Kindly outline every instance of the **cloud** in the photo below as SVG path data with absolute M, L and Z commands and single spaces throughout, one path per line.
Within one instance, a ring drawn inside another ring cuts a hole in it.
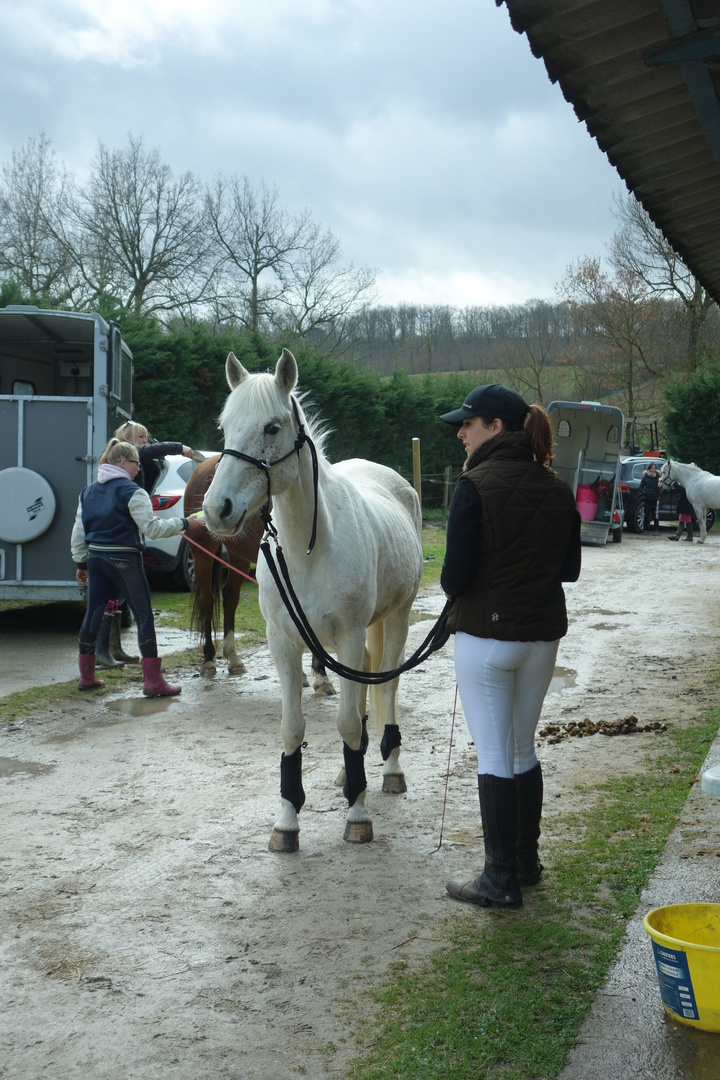
M 346 261 L 380 268 L 381 300 L 406 301 L 447 303 L 516 301 L 521 296 L 549 296 L 571 258 L 598 252 L 612 231 L 611 194 L 620 181 L 521 37 L 512 31 L 506 11 L 489 0 L 456 0 L 442 7 L 434 0 L 283 0 L 128 0 L 29 0 L 21 6 L 0 0 L 0 95 L 21 105 L 6 112 L 0 139 L 0 162 L 38 133 L 46 132 L 60 159 L 81 180 L 87 175 L 99 138 L 108 146 L 124 146 L 128 132 L 143 137 L 177 173 L 191 170 L 208 182 L 217 174 L 248 174 L 252 181 L 278 187 L 282 201 L 293 210 L 307 209 L 340 238 Z
M 38 50 L 77 64 L 93 61 L 106 66 L 133 67 L 137 65 L 158 63 L 163 55 L 179 47 L 201 54 L 228 55 L 238 40 L 245 49 L 274 42 L 277 47 L 283 47 L 291 40 L 297 28 L 318 32 L 338 17 L 339 6 L 331 0 L 275 0 L 259 3 L 255 0 L 202 0 L 107 0 L 100 4 L 95 0 L 30 0 L 21 5 L 6 3 L 0 4 L 0 30 L 15 50 L 28 54 Z

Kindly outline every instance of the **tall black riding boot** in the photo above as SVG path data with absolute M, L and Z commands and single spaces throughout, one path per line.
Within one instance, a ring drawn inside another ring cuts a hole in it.
M 687 522 L 685 527 L 686 529 L 686 535 L 683 539 L 692 543 L 694 540 L 693 530 L 693 526 L 692 522 Z
M 685 527 L 683 522 L 679 522 L 676 532 L 674 535 L 668 537 L 668 540 L 673 541 L 678 541 L 683 532 Z
M 543 800 L 543 780 L 541 767 L 539 761 L 532 769 L 521 774 L 516 774 L 515 780 L 518 814 L 517 849 L 517 872 L 519 885 L 524 886 L 537 884 L 544 868 L 538 858 L 538 842 L 540 835 L 540 823 Z
M 109 646 L 111 625 L 115 617 L 104 613 L 98 631 L 96 645 L 96 660 L 97 664 L 103 667 L 108 668 L 124 667 L 124 663 L 116 659 L 111 655 Z
M 447 890 L 454 898 L 486 907 L 508 908 L 521 906 L 523 902 L 516 869 L 517 823 L 517 799 L 514 779 L 499 777 L 489 774 L 478 774 L 478 785 L 485 851 L 485 867 L 483 873 L 473 881 L 452 880 L 446 884 Z

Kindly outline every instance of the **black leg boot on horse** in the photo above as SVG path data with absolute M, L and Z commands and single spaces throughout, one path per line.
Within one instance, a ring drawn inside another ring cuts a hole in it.
M 445 885 L 452 898 L 486 907 L 509 908 L 522 906 L 523 901 L 517 874 L 518 811 L 515 780 L 487 774 L 478 774 L 478 785 L 485 851 L 485 867 L 482 874 L 473 881 L 451 880 Z
M 116 616 L 104 612 L 98 630 L 96 642 L 96 661 L 99 666 L 106 668 L 120 668 L 124 667 L 124 662 L 114 657 L 110 652 L 111 628 L 116 620 Z
M 517 818 L 517 869 L 518 881 L 521 886 L 534 885 L 539 881 L 544 868 L 538 859 L 538 846 L 543 800 L 543 780 L 541 767 L 539 761 L 532 769 L 521 774 L 516 774 L 515 781 L 518 817 Z

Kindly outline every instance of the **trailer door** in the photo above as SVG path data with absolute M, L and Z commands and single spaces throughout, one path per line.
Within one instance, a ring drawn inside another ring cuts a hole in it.
M 75 576 L 70 554 L 70 539 L 79 493 L 89 482 L 92 439 L 92 403 L 90 399 L 71 398 L 13 397 L 0 399 L 0 461 L 14 464 L 0 472 L 0 597 L 3 583 L 17 582 L 49 585 L 66 584 Z M 78 584 L 78 596 L 84 595 Z

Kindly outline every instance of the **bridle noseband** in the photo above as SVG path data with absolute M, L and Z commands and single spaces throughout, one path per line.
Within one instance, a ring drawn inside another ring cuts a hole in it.
M 221 451 L 221 456 L 228 455 L 250 464 L 263 471 L 266 477 L 268 498 L 260 511 L 266 530 L 272 534 L 277 535 L 270 513 L 271 483 L 269 470 L 299 452 L 305 444 L 309 445 L 312 460 L 313 472 L 313 495 L 314 503 L 312 532 L 307 554 L 312 553 L 316 540 L 318 496 L 318 460 L 316 448 L 311 438 L 307 433 L 301 420 L 296 400 L 291 396 L 292 409 L 299 428 L 294 447 L 281 457 L 271 462 L 253 457 L 235 449 L 226 447 Z

